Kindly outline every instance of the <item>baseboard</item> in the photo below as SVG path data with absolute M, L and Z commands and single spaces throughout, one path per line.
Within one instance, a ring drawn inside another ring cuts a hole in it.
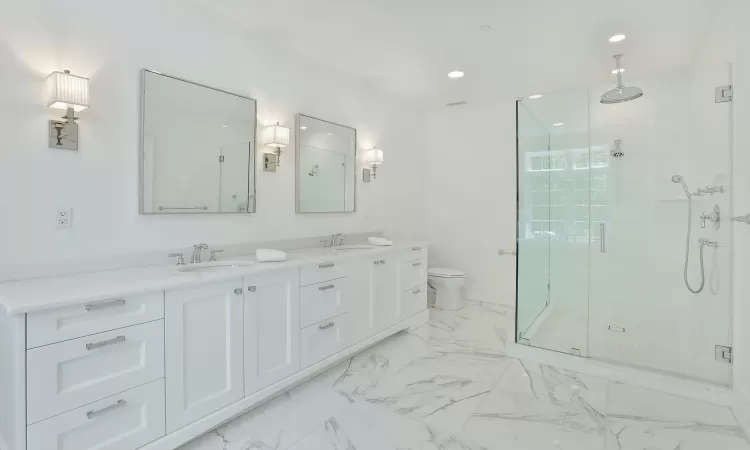
M 734 404 L 731 407 L 737 421 L 744 430 L 746 435 L 750 436 L 750 393 L 740 391 L 736 392 Z
M 321 361 L 294 374 L 289 377 L 244 398 L 224 408 L 185 426 L 141 448 L 140 450 L 172 450 L 247 412 L 270 399 L 303 383 L 337 364 L 379 342 L 386 338 L 405 330 L 418 327 L 427 323 L 429 319 L 429 310 L 425 310 L 391 327 L 356 344 L 341 352 Z
M 724 406 L 735 407 L 737 395 L 728 387 L 712 383 L 645 369 L 641 369 L 594 359 L 580 357 L 513 343 L 506 346 L 507 354 L 515 358 L 531 361 L 602 378 L 617 382 L 630 384 L 708 403 Z M 748 415 L 750 418 L 750 403 L 746 402 Z M 745 410 L 739 413 L 744 414 Z

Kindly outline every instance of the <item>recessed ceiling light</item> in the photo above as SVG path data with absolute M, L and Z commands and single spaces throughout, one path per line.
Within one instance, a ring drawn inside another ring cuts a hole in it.
M 334 134 L 332 133 L 327 133 L 328 136 L 332 136 Z
M 531 99 L 537 99 L 543 97 L 543 95 L 541 94 L 535 94 L 537 95 L 532 95 L 527 98 Z
M 614 35 L 609 38 L 609 42 L 614 43 L 620 42 L 626 39 L 626 35 L 622 34 L 616 34 L 618 35 Z
M 449 73 L 448 74 L 449 77 L 452 78 L 460 78 L 464 76 L 465 75 L 463 71 L 457 70 L 456 70 Z
M 612 72 L 612 74 L 617 74 L 618 70 L 617 69 L 613 69 Z M 625 68 L 620 68 L 619 71 L 621 73 L 625 72 Z
M 300 128 L 301 130 L 305 130 L 308 128 L 305 126 L 301 126 Z
M 220 127 L 224 128 L 228 128 L 228 126 L 227 125 L 223 125 Z
M 553 125 L 553 126 L 558 127 L 563 126 L 564 124 L 564 122 L 559 122 L 554 124 Z

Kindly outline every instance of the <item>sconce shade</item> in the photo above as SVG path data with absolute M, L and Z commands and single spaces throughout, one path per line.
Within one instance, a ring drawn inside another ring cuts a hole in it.
M 83 111 L 89 107 L 89 79 L 67 73 L 56 71 L 49 75 L 46 80 L 46 95 L 47 107 L 66 110 L 71 107 L 75 112 Z
M 377 166 L 383 163 L 383 151 L 374 147 L 373 149 L 367 150 L 365 154 L 365 163 L 368 164 Z
M 275 147 L 284 147 L 289 145 L 290 137 L 290 131 L 288 128 L 281 126 L 277 123 L 277 124 L 269 126 L 264 129 L 264 134 L 263 139 L 264 145 Z

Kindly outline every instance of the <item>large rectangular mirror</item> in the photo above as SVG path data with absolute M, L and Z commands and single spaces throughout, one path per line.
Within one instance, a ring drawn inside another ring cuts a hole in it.
M 299 114 L 297 120 L 296 140 L 297 160 L 297 212 L 310 213 L 355 212 L 356 150 L 356 129 L 304 115 Z
M 141 166 L 141 214 L 212 213 L 249 213 L 255 211 L 255 171 L 256 101 L 247 97 L 212 88 L 149 70 L 143 70 Z

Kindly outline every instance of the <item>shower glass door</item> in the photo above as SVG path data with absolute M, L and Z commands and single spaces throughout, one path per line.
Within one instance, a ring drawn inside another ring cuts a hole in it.
M 730 317 L 731 224 L 725 222 L 718 228 L 709 220 L 703 226 L 700 215 L 712 213 L 716 204 L 725 220 L 730 216 L 731 103 L 715 103 L 715 87 L 731 84 L 729 66 L 717 64 L 629 81 L 645 89 L 643 98 L 616 105 L 591 104 L 592 165 L 591 170 L 591 231 L 590 356 L 727 384 L 730 380 L 731 365 L 715 359 L 715 346 L 731 346 Z M 694 290 L 701 286 L 699 237 L 718 242 L 720 247 L 704 247 L 705 286 L 699 294 L 693 294 L 686 288 L 684 272 L 687 220 L 691 220 L 690 256 L 687 277 Z M 680 184 L 672 182 L 672 175 L 680 175 L 692 192 L 707 186 L 722 186 L 725 192 L 691 197 L 691 214 L 688 219 L 688 200 Z M 622 157 L 610 156 L 618 137 Z M 592 87 L 592 94 L 606 91 L 606 86 Z M 599 229 L 605 230 L 604 241 L 600 240 Z
M 524 99 L 518 103 L 519 119 L 518 147 L 519 151 L 518 306 L 518 330 L 523 343 L 552 350 L 583 355 L 587 353 L 588 305 L 589 188 L 588 92 L 585 88 L 546 95 L 536 99 Z

